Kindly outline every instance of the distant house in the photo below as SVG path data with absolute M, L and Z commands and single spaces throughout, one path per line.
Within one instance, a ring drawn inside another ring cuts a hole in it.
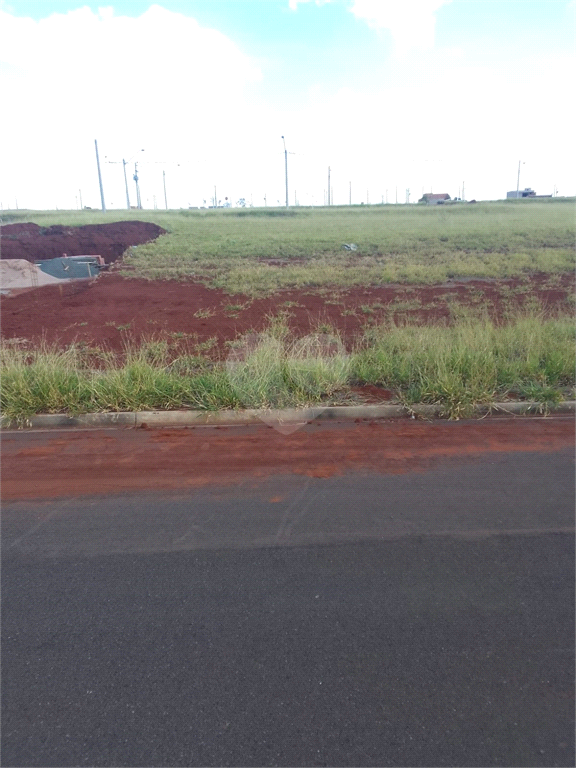
M 417 202 L 421 203 L 432 204 L 430 205 L 444 204 L 445 201 L 449 201 L 451 198 L 449 194 L 445 193 L 427 193 Z
M 507 199 L 514 199 L 530 197 L 536 197 L 535 191 L 530 188 L 525 188 L 524 190 L 520 190 L 516 191 L 517 190 L 507 192 Z

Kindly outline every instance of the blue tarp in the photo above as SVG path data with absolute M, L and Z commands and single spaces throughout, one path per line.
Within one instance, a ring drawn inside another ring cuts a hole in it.
M 45 273 L 60 279 L 74 279 L 94 277 L 99 275 L 101 268 L 99 261 L 99 257 L 94 257 L 86 256 L 80 260 L 68 258 L 59 258 L 44 260 L 36 262 L 37 266 Z

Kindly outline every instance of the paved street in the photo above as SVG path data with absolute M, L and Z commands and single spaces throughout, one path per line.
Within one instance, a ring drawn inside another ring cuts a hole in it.
M 3 510 L 3 764 L 7 766 L 574 766 L 574 450 L 564 448 L 546 452 L 485 453 L 464 461 L 446 458 L 427 469 L 395 475 L 361 470 L 327 478 L 285 474 L 193 489 L 7 502 Z

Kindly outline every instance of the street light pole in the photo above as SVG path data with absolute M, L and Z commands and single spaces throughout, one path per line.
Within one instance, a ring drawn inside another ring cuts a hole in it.
M 288 181 L 288 172 L 287 155 L 288 153 L 286 147 L 285 141 L 285 137 L 283 135 L 282 138 L 284 146 L 285 164 L 285 196 L 286 204 L 287 209 L 289 206 L 289 202 Z
M 106 213 L 106 208 L 105 204 L 102 179 L 99 158 L 97 141 L 95 138 L 95 147 L 97 164 L 99 183 L 100 190 L 102 211 Z
M 522 161 L 520 159 L 518 166 L 517 185 L 517 194 L 516 196 L 518 199 L 519 195 L 519 191 L 520 173 Z
M 122 160 L 125 184 L 125 188 L 127 205 L 127 209 L 130 210 L 130 205 L 129 190 L 127 180 L 126 168 L 127 162 L 124 158 Z

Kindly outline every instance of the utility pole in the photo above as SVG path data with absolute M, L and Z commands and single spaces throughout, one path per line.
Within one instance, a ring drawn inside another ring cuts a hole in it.
M 285 166 L 285 202 L 286 208 L 290 207 L 289 206 L 289 202 L 288 181 L 288 172 L 287 155 L 288 153 L 286 147 L 285 138 L 283 135 L 282 138 L 284 146 Z
M 217 190 L 215 185 L 214 188 L 214 208 L 217 209 Z
M 331 204 L 331 187 L 330 176 L 331 170 L 329 165 L 328 170 L 328 194 L 327 203 L 329 207 Z
M 135 162 L 133 179 L 135 182 L 136 189 L 137 207 L 140 211 L 142 209 L 142 205 L 141 200 L 139 184 L 139 179 L 137 171 L 137 162 Z
M 388 189 L 386 189 L 385 192 L 385 203 L 388 204 Z
M 100 191 L 101 199 L 101 203 L 102 211 L 106 213 L 106 208 L 105 204 L 102 179 L 99 158 L 97 141 L 95 138 L 95 147 L 98 175 Z
M 464 180 L 462 183 L 462 200 L 465 200 L 465 189 Z
M 520 160 L 518 165 L 517 184 L 517 194 L 516 196 L 518 199 L 519 195 L 519 191 L 520 175 L 521 165 L 522 161 Z
M 351 180 L 349 183 L 349 205 L 352 205 L 352 197 Z
M 83 210 L 83 206 L 82 197 L 81 189 L 79 189 L 79 193 L 80 209 Z
M 410 190 L 408 187 L 406 190 L 406 204 L 409 204 L 410 198 Z
M 123 167 L 123 172 L 125 185 L 126 203 L 127 210 L 130 210 L 131 208 L 129 193 L 129 187 L 128 185 L 126 168 L 130 162 L 136 155 L 132 155 L 127 161 L 124 157 L 121 162 Z M 136 182 L 137 190 L 137 197 L 139 197 L 138 190 L 137 169 L 135 163 L 135 174 L 133 178 Z M 105 156 L 105 162 L 112 164 L 119 164 L 120 161 L 109 161 Z M 141 207 L 139 204 L 137 207 Z M 139 151 L 144 151 L 143 149 Z
M 124 177 L 125 185 L 126 198 L 127 210 L 130 210 L 130 205 L 129 190 L 127 180 L 127 176 L 126 171 L 127 161 L 123 158 L 122 160 Z
M 163 170 L 163 181 L 164 195 L 165 205 L 165 209 L 168 210 L 167 198 L 166 187 L 165 170 Z

